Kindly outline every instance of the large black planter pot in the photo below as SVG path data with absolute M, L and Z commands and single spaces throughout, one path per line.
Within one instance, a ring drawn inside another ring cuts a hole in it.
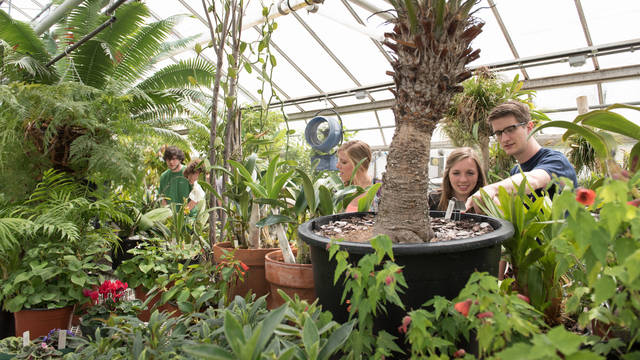
M 112 269 L 116 270 L 119 265 L 123 262 L 132 258 L 135 256 L 127 251 L 138 246 L 146 241 L 144 237 L 137 235 L 136 236 L 126 237 L 120 237 L 119 241 L 120 245 L 119 247 L 113 247 L 111 252 L 112 262 Z
M 451 299 L 457 296 L 467 282 L 469 277 L 474 271 L 487 272 L 497 277 L 502 242 L 512 237 L 514 230 L 512 224 L 503 220 L 475 214 L 462 214 L 463 219 L 470 218 L 480 222 L 488 222 L 495 230 L 490 233 L 476 237 L 435 243 L 407 244 L 394 244 L 393 249 L 396 264 L 404 266 L 403 273 L 409 288 L 400 296 L 407 310 L 418 309 L 428 300 L 438 295 Z M 343 290 L 343 279 L 339 279 L 337 285 L 333 283 L 336 260 L 329 261 L 329 254 L 327 248 L 330 239 L 317 235 L 314 230 L 331 221 L 358 216 L 362 216 L 370 213 L 344 213 L 313 219 L 299 226 L 298 234 L 302 240 L 310 246 L 311 259 L 313 267 L 316 293 L 324 310 L 328 310 L 333 314 L 336 321 L 344 323 L 348 318 L 347 306 L 340 303 Z M 387 308 L 388 312 L 384 319 L 376 319 L 377 326 L 397 336 L 397 328 L 406 312 L 396 306 Z M 367 243 L 339 242 L 340 248 L 349 252 L 349 261 L 355 264 L 364 254 L 373 253 L 373 248 Z M 444 212 L 432 210 L 431 217 L 442 217 Z

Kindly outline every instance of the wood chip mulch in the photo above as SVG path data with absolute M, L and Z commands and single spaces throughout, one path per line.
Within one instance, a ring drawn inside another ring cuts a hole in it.
M 349 217 L 339 221 L 332 221 L 327 224 L 320 226 L 320 229 L 315 231 L 317 235 L 323 236 L 333 239 L 345 239 L 342 241 L 361 242 L 365 242 L 373 237 L 373 227 L 376 218 L 372 215 L 367 215 L 363 217 Z M 431 218 L 431 225 L 435 235 L 429 242 L 439 242 L 473 237 L 488 233 L 494 230 L 490 224 L 486 222 L 479 223 L 469 219 L 457 220 L 446 220 L 443 218 L 440 217 L 436 218 Z

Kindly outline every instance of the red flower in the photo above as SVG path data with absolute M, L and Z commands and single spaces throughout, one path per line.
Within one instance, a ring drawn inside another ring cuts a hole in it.
M 490 311 L 485 312 L 479 313 L 475 316 L 480 319 L 486 318 L 490 318 L 494 316 L 494 313 Z
M 393 277 L 389 275 L 389 277 L 388 275 L 385 279 L 385 282 L 387 286 L 391 284 L 393 280 Z
M 636 207 L 640 207 L 640 198 L 638 199 L 632 200 L 626 203 L 629 205 L 635 206 Z
M 526 296 L 521 294 L 517 294 L 517 297 L 524 301 L 528 303 L 530 303 L 530 299 Z
M 99 298 L 99 294 L 100 295 L 98 291 L 91 291 L 89 294 L 90 297 L 96 304 Z
M 401 269 L 396 270 L 396 273 L 400 274 L 401 273 L 404 271 L 400 268 Z
M 329 250 L 331 246 L 330 242 L 329 244 L 328 242 L 326 245 L 326 250 Z
M 240 260 L 240 265 L 245 272 L 250 268 L 246 265 L 246 264 L 241 261 Z
M 356 280 L 357 280 L 359 276 L 358 275 L 358 274 L 354 272 L 353 274 L 352 272 L 352 278 Z
M 594 190 L 581 188 L 577 190 L 576 199 L 576 200 L 584 205 L 589 206 L 593 204 L 595 199 L 596 194 L 595 194 Z
M 454 305 L 454 309 L 461 313 L 464 317 L 468 316 L 469 310 L 470 307 L 472 303 L 472 299 L 467 299 L 467 300 L 459 302 Z
M 411 322 L 411 317 L 409 316 L 405 316 L 402 320 L 402 325 L 398 327 L 398 332 L 401 333 L 406 333 L 408 329 L 407 329 L 409 325 Z
M 90 296 L 91 290 L 87 289 L 83 289 L 82 294 L 83 292 L 83 296 L 88 297 Z
M 466 351 L 463 349 L 458 349 L 453 355 L 454 358 L 460 358 L 465 356 L 466 355 Z
M 351 305 L 350 305 L 347 307 L 347 311 L 350 312 L 351 312 Z

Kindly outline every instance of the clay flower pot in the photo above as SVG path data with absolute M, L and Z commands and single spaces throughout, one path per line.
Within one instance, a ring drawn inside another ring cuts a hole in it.
M 277 248 L 241 249 L 235 249 L 234 258 L 241 261 L 249 267 L 244 276 L 244 282 L 239 281 L 234 285 L 231 286 L 231 291 L 230 296 L 232 300 L 237 295 L 243 297 L 250 291 L 260 297 L 268 294 L 269 290 L 269 285 L 266 280 L 265 275 L 265 255 L 279 249 Z M 234 251 L 230 242 L 221 242 L 214 245 L 213 250 L 215 263 L 219 263 L 222 261 L 223 251 Z
M 278 293 L 278 289 L 283 290 L 288 296 L 292 298 L 296 295 L 303 300 L 312 303 L 316 298 L 313 276 L 313 268 L 311 264 L 288 264 L 283 261 L 282 249 L 268 253 L 265 257 L 265 275 L 266 279 L 269 284 L 269 295 L 267 299 L 267 305 L 269 309 L 274 309 L 284 304 L 284 300 Z
M 162 293 L 158 293 L 152 298 L 147 305 L 148 308 L 140 311 L 137 316 L 141 321 L 148 322 L 153 311 L 152 309 L 157 302 L 161 300 Z M 171 317 L 178 317 L 183 313 L 174 305 L 170 303 L 172 302 L 168 302 L 157 307 L 157 311 L 163 312 L 172 313 Z M 147 299 L 147 295 L 148 290 L 142 286 L 135 287 L 135 297 L 144 303 Z M 171 283 L 166 287 L 171 287 L 173 283 Z
M 32 340 L 38 337 L 47 335 L 51 329 L 68 329 L 71 319 L 73 310 L 73 306 L 67 306 L 67 307 L 56 309 L 26 309 L 14 313 L 15 321 L 15 332 L 16 336 L 21 337 L 24 331 L 30 331 L 30 339 Z

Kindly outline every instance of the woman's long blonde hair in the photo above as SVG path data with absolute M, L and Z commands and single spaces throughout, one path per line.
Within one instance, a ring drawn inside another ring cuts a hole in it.
M 449 200 L 455 195 L 450 180 L 449 174 L 451 169 L 457 162 L 470 158 L 474 160 L 478 174 L 478 179 L 476 184 L 471 193 L 472 194 L 476 192 L 487 183 L 486 176 L 482 168 L 479 155 L 471 148 L 467 147 L 463 147 L 455 150 L 449 155 L 446 161 L 446 165 L 442 185 L 442 192 L 440 200 L 438 204 L 438 210 L 445 211 L 447 210 Z

